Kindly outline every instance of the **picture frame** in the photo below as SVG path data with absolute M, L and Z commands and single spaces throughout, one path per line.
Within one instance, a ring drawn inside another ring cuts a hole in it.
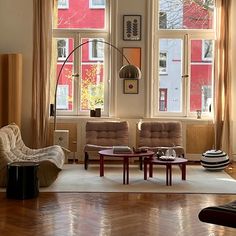
M 129 61 L 130 63 L 131 64 L 137 66 L 141 71 L 141 48 L 139 47 L 123 47 L 122 50 L 122 52 Z M 123 65 L 127 65 L 128 64 L 127 60 L 123 57 Z
M 141 23 L 142 18 L 141 15 L 123 15 L 123 40 L 128 41 L 140 41 L 141 39 Z
M 123 93 L 126 94 L 138 94 L 139 92 L 139 81 L 136 79 L 124 79 L 123 84 Z

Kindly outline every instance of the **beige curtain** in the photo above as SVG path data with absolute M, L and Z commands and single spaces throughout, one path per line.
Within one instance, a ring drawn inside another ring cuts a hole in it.
M 231 0 L 217 0 L 216 5 L 217 3 L 217 36 L 215 50 L 215 54 L 216 58 L 215 63 L 215 115 L 214 119 L 215 129 L 215 149 L 221 149 L 231 155 L 230 131 L 230 127 L 231 113 L 230 109 L 231 105 L 230 103 L 231 99 L 230 87 L 230 56 L 229 52 L 230 32 L 230 10 Z
M 22 77 L 23 59 L 22 54 L 0 54 L 0 127 L 7 125 L 14 122 L 21 128 L 21 117 L 22 95 Z
M 32 107 L 33 137 L 33 147 L 41 147 L 46 146 L 48 138 L 49 122 L 49 116 L 50 82 L 50 68 L 51 62 L 52 40 L 52 20 L 54 5 L 54 0 L 34 0 L 33 5 L 33 20 L 34 18 L 33 26 L 34 27 L 33 34 L 33 84 Z

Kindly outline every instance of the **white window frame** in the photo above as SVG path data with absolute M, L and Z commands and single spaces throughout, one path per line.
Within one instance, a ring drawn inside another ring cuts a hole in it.
M 58 56 L 57 60 L 59 61 L 63 61 L 67 58 L 69 51 L 69 39 L 67 38 L 57 38 L 57 42 L 59 40 L 64 40 L 65 42 L 65 48 L 64 46 L 65 50 L 65 55 L 66 53 L 65 57 L 60 57 Z
M 190 112 L 190 78 L 187 77 L 190 75 L 190 55 L 189 56 L 190 48 L 190 39 L 203 39 L 210 40 L 215 39 L 215 28 L 206 30 L 204 29 L 197 30 L 195 29 L 177 29 L 173 30 L 163 29 L 159 29 L 159 1 L 153 1 L 151 5 L 156 11 L 149 11 L 153 13 L 154 17 L 153 16 L 154 21 L 152 25 L 152 30 L 155 29 L 153 35 L 151 42 L 153 43 L 152 49 L 155 53 L 149 55 L 153 55 L 154 59 L 152 62 L 153 67 L 152 76 L 153 80 L 151 85 L 155 89 L 151 89 L 153 95 L 149 98 L 149 102 L 151 109 L 149 112 L 149 116 L 154 117 L 196 117 L 196 113 L 195 115 L 194 112 Z M 170 38 L 175 39 L 183 39 L 183 52 L 182 79 L 182 112 L 165 112 L 159 111 L 159 74 L 159 40 L 163 38 L 166 39 Z M 204 116 L 206 117 L 212 118 L 212 113 Z M 187 60 L 189 63 L 185 64 Z
M 104 4 L 100 5 L 102 4 L 97 4 L 93 1 L 95 0 L 89 0 L 89 8 L 94 9 L 104 9 L 105 8 L 106 0 L 104 0 Z
M 69 7 L 69 0 L 58 0 L 58 9 L 68 9 Z
M 53 28 L 53 38 L 55 39 L 60 38 L 69 40 L 69 38 L 73 39 L 74 45 L 73 44 L 72 49 L 81 44 L 81 39 L 84 38 L 104 38 L 104 41 L 110 42 L 110 11 L 111 5 L 108 0 L 106 0 L 105 18 L 105 22 L 104 29 L 67 29 Z M 114 86 L 110 79 L 111 75 L 110 71 L 112 71 L 111 67 L 116 69 L 116 65 L 111 65 L 111 58 L 118 53 L 108 46 L 106 48 L 104 43 L 104 61 L 105 67 L 103 72 L 104 78 L 104 109 L 102 112 L 102 116 L 109 116 L 110 114 L 111 103 L 114 103 L 110 101 L 111 99 L 110 94 Z M 74 77 L 73 92 L 73 108 L 71 111 L 67 110 L 57 110 L 57 116 L 89 116 L 89 111 L 80 111 L 79 106 L 80 102 L 80 98 L 79 94 L 81 90 L 81 84 L 80 79 Z M 81 59 L 82 47 L 75 51 L 73 55 L 74 61 L 68 63 L 73 63 L 73 69 L 72 74 L 76 73 L 81 74 L 81 66 L 79 62 Z

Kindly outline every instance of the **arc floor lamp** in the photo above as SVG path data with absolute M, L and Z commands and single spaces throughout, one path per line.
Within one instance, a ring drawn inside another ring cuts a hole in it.
M 96 42 L 99 42 L 110 46 L 115 49 L 124 57 L 128 64 L 121 67 L 119 71 L 119 78 L 128 79 L 141 79 L 141 73 L 140 69 L 136 66 L 131 64 L 127 57 L 124 55 L 120 49 L 108 42 L 101 40 L 97 40 L 96 38 Z M 78 49 L 87 44 L 94 42 L 94 40 L 89 40 L 80 44 L 73 49 L 66 58 L 63 63 L 58 74 L 56 82 L 54 98 L 53 112 L 54 120 L 54 132 L 56 129 L 56 124 L 57 108 L 56 110 L 57 102 L 57 92 L 59 80 L 64 67 L 70 56 Z

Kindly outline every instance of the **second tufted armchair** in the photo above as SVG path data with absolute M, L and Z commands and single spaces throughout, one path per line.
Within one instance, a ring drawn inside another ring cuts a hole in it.
M 173 147 L 176 152 L 177 156 L 181 156 L 184 157 L 185 153 L 183 146 L 182 135 L 182 126 L 180 122 L 172 121 L 168 122 L 156 121 L 145 121 L 138 125 L 137 134 L 137 148 L 143 148 L 152 150 L 156 153 L 160 148 L 164 151 L 169 147 Z M 140 159 L 140 168 L 142 168 L 142 159 Z
M 110 149 L 114 146 L 128 146 L 128 136 L 129 138 L 128 130 L 129 126 L 127 121 L 105 121 L 101 122 L 93 121 L 88 121 L 86 124 L 86 144 L 84 148 L 85 157 L 84 160 L 84 168 L 87 169 L 88 167 L 89 160 L 93 160 L 90 157 L 98 159 L 98 151 L 106 149 Z

